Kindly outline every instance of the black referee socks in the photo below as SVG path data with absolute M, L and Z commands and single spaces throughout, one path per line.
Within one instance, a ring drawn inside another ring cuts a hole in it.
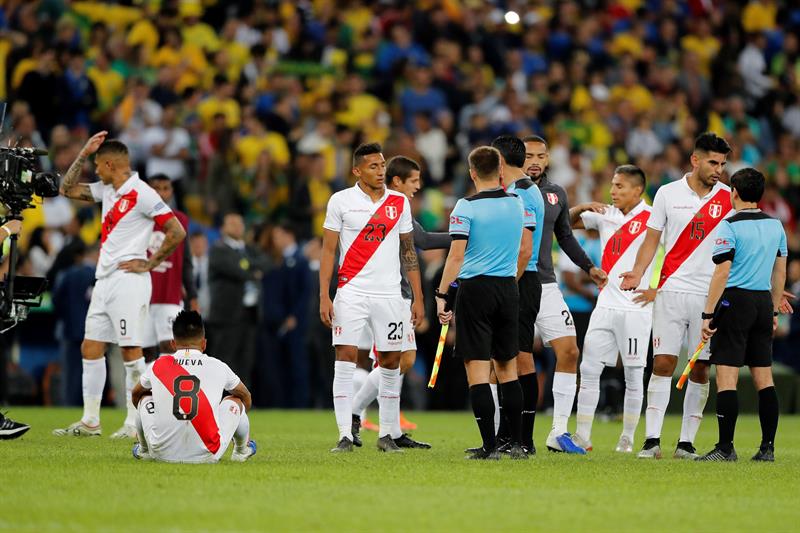
M 726 453 L 730 453 L 733 448 L 733 442 L 736 423 L 738 415 L 738 396 L 736 390 L 725 390 L 727 391 L 718 392 L 716 410 L 718 419 L 719 433 L 719 438 L 718 447 Z
M 777 428 L 779 416 L 779 408 L 777 395 L 774 386 L 770 386 L 759 391 L 759 415 L 762 432 L 762 441 L 761 446 L 773 446 Z
M 523 404 L 523 393 L 518 379 L 510 382 L 504 383 L 498 385 L 498 392 L 502 391 L 500 395 L 500 400 L 508 428 L 510 439 L 513 444 L 521 444 L 521 416 Z
M 483 442 L 483 448 L 488 451 L 493 451 L 496 447 L 494 427 L 494 415 L 495 407 L 490 386 L 488 383 L 472 385 L 469 390 L 470 399 L 476 421 L 480 431 Z
M 533 434 L 536 412 L 538 401 L 538 382 L 536 373 L 533 373 L 519 376 L 519 381 L 522 391 L 521 441 L 521 444 L 528 449 L 533 449 Z

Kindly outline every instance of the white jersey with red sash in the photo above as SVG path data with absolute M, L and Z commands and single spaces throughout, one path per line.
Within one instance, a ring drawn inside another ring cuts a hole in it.
M 405 195 L 386 189 L 382 198 L 375 202 L 357 184 L 353 187 L 343 190 L 333 195 L 328 203 L 324 228 L 339 233 L 340 261 L 338 275 L 338 291 L 368 296 L 392 298 L 401 296 L 400 288 L 401 278 L 399 252 L 400 234 L 412 233 L 413 228 L 409 202 Z
M 681 179 L 661 187 L 656 194 L 647 227 L 662 231 L 662 242 L 667 250 L 659 282 L 659 289 L 664 291 L 706 295 L 715 266 L 711 259 L 717 229 L 722 220 L 733 214 L 730 199 L 730 188 L 719 181 L 709 193 L 701 197 L 690 188 L 687 181 L 688 174 Z
M 174 354 L 159 356 L 140 377 L 141 386 L 152 391 L 154 410 L 154 425 L 147 440 L 150 448 L 158 458 L 167 461 L 190 462 L 210 462 L 221 448 L 227 445 L 219 429 L 220 424 L 218 410 L 223 391 L 232 390 L 240 383 L 240 379 L 224 362 L 195 350 L 180 350 Z
M 173 212 L 162 200 L 159 195 L 134 172 L 118 189 L 100 182 L 96 182 L 89 185 L 93 198 L 102 203 L 102 218 L 101 247 L 96 272 L 97 279 L 105 278 L 116 271 L 119 263 L 127 260 L 138 259 L 147 259 L 147 250 L 154 224 L 161 225 L 174 216 Z
M 636 295 L 633 291 L 624 291 L 620 290 L 619 275 L 633 268 L 638 251 L 644 241 L 647 223 L 652 209 L 642 200 L 638 205 L 626 214 L 613 206 L 607 206 L 604 213 L 584 212 L 581 217 L 586 228 L 599 231 L 603 251 L 601 267 L 609 275 L 609 282 L 598 297 L 597 307 L 626 310 L 649 310 L 650 306 L 644 308 L 640 305 L 631 302 Z M 648 289 L 652 268 L 651 263 L 642 279 L 639 289 Z

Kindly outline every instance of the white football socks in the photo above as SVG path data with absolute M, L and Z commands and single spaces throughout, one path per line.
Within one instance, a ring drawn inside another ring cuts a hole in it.
M 686 442 L 693 443 L 703 418 L 703 413 L 709 393 L 709 383 L 701 384 L 688 380 L 684 401 L 683 410 L 683 416 L 680 437 L 680 442 Z
M 577 402 L 577 424 L 576 435 L 588 442 L 591 440 L 591 433 L 593 420 L 599 399 L 600 393 L 600 379 L 604 365 L 598 361 L 587 361 L 585 358 L 580 367 L 581 379 Z
M 393 439 L 396 439 L 401 437 L 403 433 L 402 432 L 400 418 L 400 401 L 398 401 L 397 415 L 391 427 L 390 434 Z M 404 375 L 401 373 L 399 376 L 398 394 L 401 395 L 402 394 L 402 390 Z
M 127 414 L 124 425 L 132 426 L 135 425 L 136 410 L 132 404 L 131 395 L 132 390 L 139 381 L 140 377 L 146 370 L 146 363 L 143 356 L 133 361 L 124 362 L 126 377 L 125 383 L 126 393 L 126 398 Z
M 361 416 L 363 421 L 366 409 L 378 396 L 378 392 L 380 377 L 380 373 L 377 368 L 367 374 L 366 379 L 360 389 L 354 389 L 356 392 L 353 401 L 353 413 Z M 357 372 L 362 369 L 356 369 Z
M 147 401 L 151 401 L 151 398 L 141 399 L 139 404 L 134 422 L 141 452 L 148 452 L 149 448 L 143 428 L 142 416 L 154 416 L 148 414 L 145 408 L 145 404 Z
M 363 418 L 365 409 L 360 410 L 356 408 L 356 402 L 359 392 L 363 387 L 371 372 L 357 366 L 353 376 L 353 413 L 358 415 Z
M 576 384 L 576 373 L 555 372 L 553 380 L 553 395 L 554 399 L 552 431 L 557 435 L 561 435 L 567 432 L 568 421 L 574 404 L 577 385 Z
M 643 379 L 644 367 L 624 367 L 625 383 L 626 387 L 624 396 L 623 427 L 622 436 L 626 436 L 633 442 L 636 429 L 640 418 L 643 399 Z
M 102 395 L 106 380 L 106 361 L 105 356 L 95 360 L 83 359 L 82 385 L 84 406 L 83 413 L 81 420 L 86 426 L 97 426 L 100 422 L 100 407 L 102 400 Z
M 498 385 L 495 383 L 490 383 L 490 387 L 493 400 L 495 408 L 494 415 L 494 425 L 495 435 L 497 435 L 499 428 L 500 423 L 501 411 L 499 400 L 498 391 Z
M 650 379 L 648 390 L 648 396 L 647 407 L 645 412 L 646 426 L 646 438 L 660 438 L 665 415 L 669 402 L 671 385 L 672 381 L 671 377 L 661 376 L 653 374 Z
M 378 401 L 379 405 L 379 438 L 389 435 L 391 436 L 392 429 L 399 419 L 400 393 L 401 380 L 399 368 L 393 369 L 389 369 L 381 367 L 379 370 L 380 375 Z
M 340 440 L 346 437 L 352 441 L 352 417 L 353 375 L 356 368 L 356 363 L 344 361 L 336 361 L 332 390 L 335 415 L 336 420 L 339 431 L 339 436 Z
M 241 452 L 246 450 L 247 445 L 250 439 L 250 427 L 249 418 L 246 412 L 242 412 L 236 429 L 233 436 L 235 446 L 237 450 Z

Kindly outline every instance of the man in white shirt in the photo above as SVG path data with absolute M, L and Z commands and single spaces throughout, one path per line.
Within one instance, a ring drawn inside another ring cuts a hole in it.
M 170 462 L 193 463 L 215 463 L 223 456 L 232 440 L 236 444 L 230 460 L 244 462 L 256 453 L 256 443 L 249 438 L 250 428 L 247 412 L 251 406 L 251 393 L 225 362 L 205 354 L 206 342 L 202 318 L 195 311 L 181 311 L 173 323 L 173 354 L 164 354 L 154 361 L 141 376 L 133 391 L 133 402 L 137 409 L 136 425 L 138 441 L 131 452 L 136 459 L 154 459 Z
M 711 257 L 718 226 L 732 211 L 729 188 L 719 181 L 731 150 L 727 141 L 707 131 L 697 138 L 691 158 L 692 171 L 679 180 L 662 186 L 656 194 L 647 224 L 647 234 L 631 270 L 620 274 L 622 291 L 638 289 L 662 239 L 666 250 L 653 311 L 653 339 L 654 359 L 653 374 L 649 383 L 646 416 L 646 441 L 638 458 L 661 458 L 660 438 L 664 417 L 669 401 L 672 378 L 684 340 L 692 351 L 698 345 L 707 292 L 714 266 Z M 697 457 L 693 442 L 699 428 L 709 391 L 709 353 L 706 347 L 690 375 L 684 401 L 681 433 L 674 457 L 681 459 L 693 459 Z
M 61 194 L 75 200 L 102 202 L 102 218 L 101 250 L 96 272 L 96 282 L 86 320 L 85 336 L 81 349 L 83 357 L 83 389 L 84 411 L 82 418 L 66 428 L 54 430 L 55 435 L 93 436 L 101 434 L 99 410 L 106 378 L 105 350 L 108 343 L 119 344 L 125 364 L 128 414 L 122 428 L 113 434 L 111 438 L 131 438 L 135 436 L 135 411 L 130 400 L 131 390 L 146 367 L 142 351 L 142 342 L 151 292 L 150 271 L 167 258 L 185 237 L 185 230 L 155 191 L 131 171 L 128 149 L 121 141 L 106 139 L 107 132 L 102 131 L 89 139 L 65 175 L 61 187 Z M 165 238 L 160 248 L 148 259 L 146 252 L 155 221 L 164 228 Z M 85 160 L 95 152 L 95 168 L 100 181 L 91 184 L 79 183 Z
M 618 279 L 620 273 L 628 271 L 633 265 L 639 248 L 644 241 L 651 209 L 641 197 L 646 185 L 644 172 L 634 165 L 622 165 L 615 170 L 610 191 L 613 205 L 581 204 L 569 210 L 573 227 L 599 230 L 602 253 L 602 267 L 609 275 L 610 282 L 600 293 L 590 319 L 583 347 L 583 357 L 580 368 L 581 379 L 578 397 L 576 443 L 587 450 L 592 450 L 591 429 L 600 393 L 600 379 L 604 366 L 615 366 L 619 353 L 624 368 L 625 388 L 623 419 L 623 430 L 615 450 L 624 453 L 632 453 L 634 435 L 640 416 L 643 397 L 643 377 L 652 322 L 652 306 L 655 290 L 649 289 L 652 263 L 647 268 L 635 293 L 621 290 Z
M 413 240 L 413 228 L 410 204 L 406 196 L 387 188 L 385 182 L 386 164 L 379 143 L 360 145 L 353 154 L 353 173 L 358 179 L 356 185 L 332 195 L 327 207 L 320 270 L 320 316 L 323 323 L 332 329 L 336 357 L 333 387 L 333 401 L 339 433 L 339 442 L 332 452 L 351 452 L 353 448 L 352 419 L 353 376 L 355 370 L 359 343 L 363 329 L 369 328 L 375 341 L 380 363 L 379 399 L 380 419 L 378 449 L 387 452 L 402 452 L 391 436 L 392 426 L 399 416 L 400 378 L 400 361 L 408 303 L 401 296 L 401 261 L 412 288 L 411 324 L 416 325 L 425 315 L 419 267 Z M 341 248 L 337 292 L 333 302 L 328 295 L 337 245 Z

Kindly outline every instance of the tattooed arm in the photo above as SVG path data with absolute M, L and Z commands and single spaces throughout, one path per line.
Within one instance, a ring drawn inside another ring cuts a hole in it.
M 152 270 L 172 254 L 177 247 L 185 238 L 186 232 L 176 217 L 172 217 L 165 222 L 163 226 L 165 237 L 161 247 L 151 256 L 149 260 L 140 259 L 136 259 L 125 261 L 119 264 L 119 269 L 129 272 L 147 272 Z
M 424 301 L 422 292 L 421 277 L 418 259 L 414 244 L 413 233 L 400 234 L 400 250 L 401 266 L 405 271 L 411 286 L 413 294 L 412 311 L 412 324 L 415 325 L 420 323 L 424 318 Z
M 95 201 L 88 184 L 83 183 L 79 183 L 84 164 L 89 156 L 97 151 L 106 138 L 107 132 L 101 131 L 90 138 L 84 146 L 76 159 L 69 168 L 62 181 L 60 188 L 60 193 L 66 197 L 77 200 L 90 201 Z

